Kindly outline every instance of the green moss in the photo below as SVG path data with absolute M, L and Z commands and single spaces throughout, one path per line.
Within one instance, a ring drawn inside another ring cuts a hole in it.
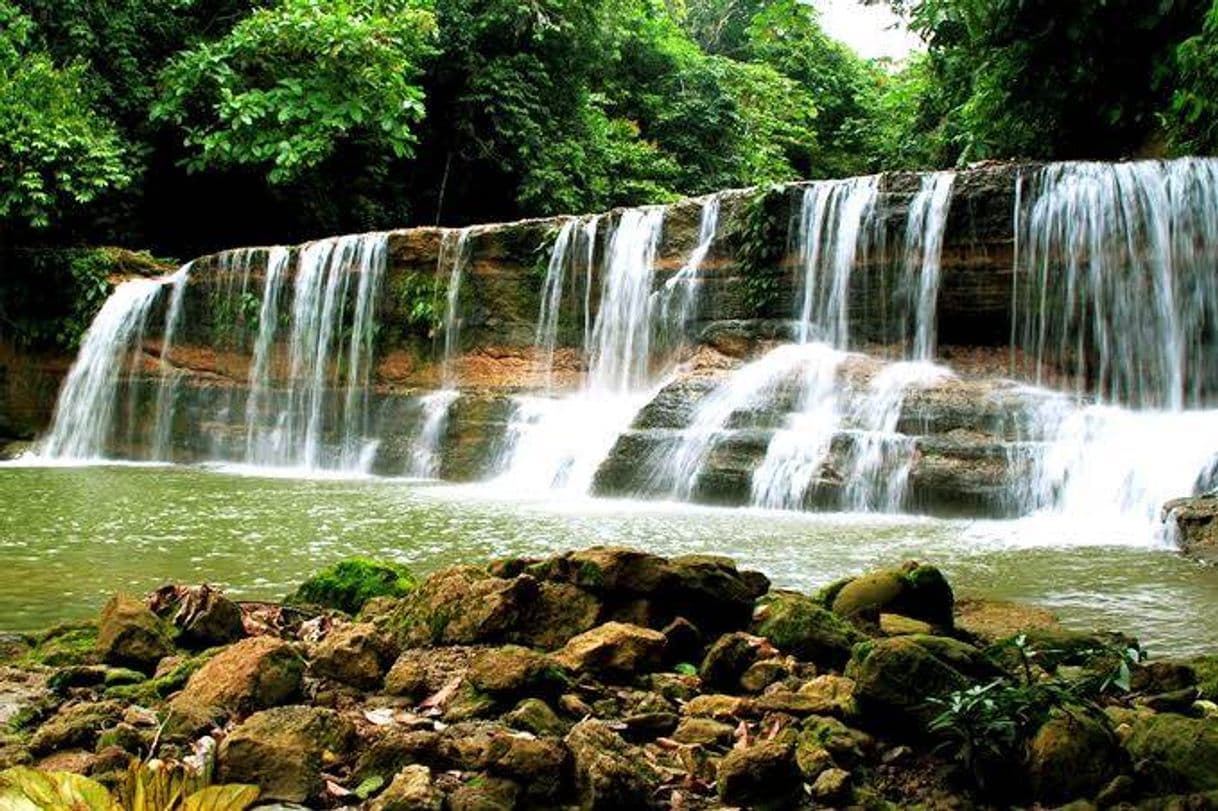
M 728 234 L 740 267 L 743 278 L 746 303 L 753 317 L 768 317 L 778 314 L 784 305 L 783 296 L 783 269 L 782 262 L 787 244 L 787 232 L 790 222 L 790 205 L 784 187 L 776 185 L 759 190 L 746 203 L 736 225 Z
M 154 704 L 183 688 L 191 675 L 216 654 L 223 650 L 222 646 L 204 651 L 197 655 L 183 659 L 168 672 L 159 677 L 132 684 L 110 686 L 104 693 L 106 698 L 142 705 Z
M 360 558 L 349 558 L 323 570 L 306 581 L 288 600 L 293 603 L 314 605 L 337 609 L 356 615 L 366 602 L 376 597 L 403 597 L 415 589 L 417 582 L 410 570 L 403 565 Z
M 1193 668 L 1197 676 L 1197 685 L 1203 698 L 1212 701 L 1218 701 L 1218 655 L 1207 655 L 1195 658 L 1189 663 Z
M 62 667 L 91 664 L 95 664 L 99 661 L 96 649 L 98 634 L 97 626 L 91 622 L 79 622 L 60 625 L 33 637 L 33 648 L 15 663 L 19 665 L 44 665 L 50 667 Z
M 837 667 L 843 666 L 850 655 L 852 646 L 863 637 L 845 621 L 806 596 L 797 594 L 782 594 L 767 603 L 753 632 L 766 638 L 780 650 L 806 661 Z
M 813 597 L 815 601 L 826 608 L 830 608 L 841 590 L 855 579 L 855 576 L 846 576 L 830 583 L 819 589 Z

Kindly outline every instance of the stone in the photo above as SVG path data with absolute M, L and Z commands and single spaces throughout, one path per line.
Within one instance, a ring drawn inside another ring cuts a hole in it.
M 152 673 L 160 659 L 174 652 L 171 635 L 166 625 L 141 601 L 129 595 L 120 593 L 110 599 L 102 611 L 98 627 L 97 649 L 103 660 L 107 663 L 136 669 L 146 673 Z
M 218 755 L 219 782 L 258 785 L 261 791 L 259 799 L 302 803 L 319 797 L 324 789 L 322 770 L 335 758 L 347 753 L 355 742 L 354 726 L 333 710 L 303 706 L 288 706 L 269 709 L 254 714 L 230 732 L 221 744 Z
M 727 748 L 732 744 L 735 734 L 735 727 L 709 718 L 693 717 L 686 717 L 681 721 L 672 735 L 673 740 L 687 745 L 699 745 L 711 748 Z
M 798 594 L 785 592 L 776 595 L 759 609 L 752 633 L 767 639 L 782 652 L 792 655 L 803 661 L 838 669 L 844 666 L 850 657 L 852 646 L 865 637 L 833 613 L 820 606 L 811 598 Z
M 1073 800 L 1093 797 L 1120 773 L 1124 758 L 1120 745 L 1113 734 L 1102 721 L 1090 716 L 1080 707 L 1068 713 L 1061 713 L 1042 724 L 1028 745 L 1028 778 L 1033 797 L 1041 803 L 1059 805 Z
M 553 655 L 554 662 L 570 671 L 594 673 L 606 676 L 627 676 L 659 669 L 663 664 L 666 640 L 662 633 L 650 629 L 618 622 L 609 622 L 573 638 L 564 647 Z
M 813 783 L 811 790 L 811 796 L 820 804 L 831 807 L 839 807 L 849 804 L 852 795 L 851 774 L 839 768 L 828 768 L 820 773 Z
M 662 629 L 666 642 L 667 663 L 674 664 L 697 661 L 703 648 L 703 637 L 697 627 L 682 617 L 678 617 Z
M 1182 552 L 1190 557 L 1206 562 L 1218 562 L 1218 494 L 1208 494 L 1169 501 L 1162 508 L 1161 521 L 1174 529 L 1174 536 Z
M 1195 657 L 1189 663 L 1197 677 L 1197 683 L 1202 699 L 1213 701 L 1218 701 L 1218 654 Z
M 122 707 L 116 702 L 105 701 L 101 702 L 85 702 L 65 705 L 39 726 L 30 739 L 29 748 L 35 755 L 76 748 L 92 750 L 104 729 L 119 722 L 122 717 Z
M 602 605 L 595 597 L 586 591 L 567 584 L 543 582 L 538 585 L 537 596 L 528 608 L 527 615 L 508 637 L 510 641 L 547 650 L 553 650 L 562 647 L 572 638 L 596 626 L 602 613 Z
M 471 566 L 455 566 L 438 572 L 429 577 L 392 612 L 383 618 L 397 637 L 398 644 L 404 648 L 432 645 L 459 645 L 506 642 L 528 617 L 530 608 L 535 603 L 540 592 L 539 584 L 533 578 L 521 576 L 509 579 L 489 576 L 483 569 Z
M 878 624 L 881 613 L 891 613 L 926 622 L 938 628 L 951 629 L 954 621 L 954 596 L 950 585 L 937 567 L 911 561 L 896 569 L 873 572 L 859 577 L 842 586 L 833 600 L 832 611 L 842 617 Z
M 242 611 L 236 603 L 226 597 L 219 590 L 205 584 L 198 586 L 167 585 L 152 593 L 149 600 L 150 608 L 161 618 L 169 621 L 176 632 L 176 643 L 188 648 L 202 649 L 229 644 L 245 637 Z
M 475 722 L 455 725 L 445 731 L 443 752 L 446 761 L 464 771 L 484 771 L 495 776 L 513 780 L 519 784 L 533 801 L 555 801 L 562 791 L 568 768 L 568 752 L 559 739 L 522 735 L 498 723 Z
M 845 674 L 855 682 L 854 697 L 861 713 L 879 722 L 893 724 L 908 720 L 924 726 L 937 712 L 927 701 L 968 687 L 972 682 L 992 679 L 1003 673 L 977 649 L 956 640 L 941 637 L 901 636 L 867 642 L 858 646 Z
M 629 744 L 601 721 L 589 719 L 576 724 L 564 740 L 573 758 L 576 789 L 582 811 L 617 811 L 630 808 L 643 808 L 649 806 L 654 792 L 662 782 L 662 777 L 648 761 L 640 749 Z
M 801 749 L 813 750 L 820 748 L 828 752 L 835 763 L 851 767 L 864 761 L 874 746 L 874 740 L 866 733 L 848 726 L 836 718 L 821 716 L 812 716 L 801 721 L 801 730 L 797 737 L 797 746 Z
M 816 702 L 815 707 L 812 712 L 819 715 L 827 715 L 843 718 L 853 715 L 856 709 L 854 700 L 855 684 L 851 678 L 823 674 L 805 683 L 798 690 L 799 694 Z
M 468 680 L 476 689 L 493 694 L 504 694 L 519 693 L 536 686 L 553 673 L 555 668 L 548 657 L 525 647 L 509 645 L 484 650 L 474 655 L 470 663 Z M 561 681 L 555 679 L 557 686 L 561 686 Z
M 444 740 L 440 733 L 429 729 L 410 730 L 392 727 L 378 729 L 370 740 L 361 741 L 359 756 L 353 771 L 355 778 L 360 781 L 378 778 L 387 782 L 403 768 L 409 765 L 419 763 L 435 768 L 447 765 L 443 758 Z
M 233 715 L 237 716 L 287 703 L 296 698 L 301 689 L 304 666 L 295 648 L 288 643 L 270 636 L 246 638 L 230 646 L 211 658 L 190 676 L 184 688 L 170 703 L 171 710 L 187 719 L 199 721 Z
M 892 613 L 881 613 L 879 619 L 879 631 L 886 636 L 914 635 L 918 634 L 929 635 L 934 633 L 934 627 L 929 623 Z
M 1010 601 L 972 598 L 956 600 L 954 608 L 955 625 L 958 630 L 984 644 L 990 644 L 1014 637 L 1021 633 L 1035 630 L 1060 628 L 1056 615 L 1046 609 Z
M 372 560 L 365 558 L 349 558 L 327 567 L 304 582 L 289 598 L 289 602 L 336 609 L 355 616 L 371 599 L 383 597 L 398 598 L 406 596 L 416 588 L 416 579 L 407 567 L 396 563 Z
M 789 744 L 776 741 L 769 741 L 729 752 L 719 763 L 717 773 L 717 786 L 719 797 L 725 803 L 736 806 L 777 808 L 793 806 L 802 791 L 802 778 L 795 759 L 794 748 Z
M 390 637 L 370 622 L 338 625 L 313 649 L 310 664 L 310 672 L 314 675 L 330 679 L 362 689 L 373 689 L 381 685 L 387 671 L 396 658 L 397 651 Z
M 503 719 L 506 724 L 513 728 L 522 730 L 537 735 L 543 735 L 562 736 L 567 732 L 567 726 L 544 700 L 530 697 L 523 700 L 512 709 Z
M 1132 731 L 1124 745 L 1134 761 L 1144 763 L 1143 772 L 1149 775 L 1156 792 L 1163 794 L 1213 791 L 1218 790 L 1218 719 L 1206 718 L 1195 719 L 1171 714 L 1149 714 L 1135 717 L 1132 724 Z
M 444 796 L 433 783 L 430 769 L 422 765 L 410 765 L 405 767 L 395 776 L 390 784 L 369 806 L 370 811 L 442 811 L 444 804 Z
M 739 677 L 739 687 L 749 693 L 760 693 L 773 684 L 792 676 L 796 669 L 796 664 L 792 659 L 775 656 L 755 662 Z
M 751 699 L 737 696 L 717 694 L 704 694 L 696 697 L 687 702 L 683 708 L 683 714 L 690 717 L 712 718 L 718 720 L 736 720 L 753 715 L 756 711 L 755 701 Z
M 519 785 L 510 780 L 478 775 L 470 781 L 460 786 L 450 793 L 447 798 L 447 807 L 449 811 L 511 811 L 518 807 L 518 799 L 521 793 Z
M 741 678 L 758 660 L 772 656 L 775 652 L 766 639 L 741 632 L 733 632 L 722 636 L 710 646 L 699 670 L 699 675 L 707 689 L 728 691 L 739 689 Z

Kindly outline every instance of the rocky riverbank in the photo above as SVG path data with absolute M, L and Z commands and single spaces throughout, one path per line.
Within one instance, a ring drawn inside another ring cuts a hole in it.
M 1188 661 L 1148 660 L 1130 636 L 1065 630 L 1043 609 L 956 597 L 937 567 L 916 563 L 840 581 L 812 595 L 770 589 L 768 578 L 712 556 L 662 558 L 634 550 L 595 548 L 546 559 L 511 559 L 445 569 L 419 581 L 402 567 L 347 561 L 311 579 L 284 604 L 236 604 L 209 587 L 168 586 L 144 598 L 116 594 L 96 621 L 2 640 L 0 682 L 0 807 L 122 808 L 156 775 L 183 795 L 208 783 L 258 789 L 211 789 L 216 808 L 277 807 L 400 809 L 635 808 L 1218 808 L 1218 655 Z M 54 805 L 48 796 L 100 786 L 126 804 Z M 44 800 L 21 806 L 14 798 L 37 790 Z

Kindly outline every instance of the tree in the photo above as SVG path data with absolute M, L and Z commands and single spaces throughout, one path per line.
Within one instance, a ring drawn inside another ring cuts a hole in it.
M 1214 96 L 1214 89 L 1218 84 L 1218 2 L 1214 2 L 1206 15 L 1203 30 L 1180 45 L 1177 54 L 1180 72 L 1168 117 L 1171 132 L 1177 148 L 1183 151 L 1213 153 L 1218 149 L 1218 103 Z
M 34 23 L 7 0 L 0 0 L 0 220 L 10 228 L 46 228 L 67 209 L 87 204 L 106 191 L 123 186 L 131 180 L 123 161 L 123 146 L 112 123 L 91 108 L 83 80 L 84 67 L 79 62 L 61 68 L 33 45 Z

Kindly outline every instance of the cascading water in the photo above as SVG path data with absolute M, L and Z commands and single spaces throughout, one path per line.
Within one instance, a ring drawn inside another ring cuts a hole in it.
M 1073 396 L 1036 394 L 1018 451 L 1031 456 L 1030 472 L 1014 485 L 1021 507 L 1089 520 L 1111 514 L 1126 525 L 1153 526 L 1164 500 L 1193 492 L 1218 454 L 1218 339 L 1218 159 L 1184 159 L 1116 164 L 1072 163 L 1050 165 L 1021 181 L 1016 224 L 1017 250 L 1012 348 L 1034 363 L 1033 377 L 1040 385 L 1064 379 Z
M 573 218 L 566 221 L 558 233 L 547 266 L 547 271 L 543 284 L 535 340 L 536 355 L 543 368 L 543 388 L 548 393 L 553 387 L 553 365 L 558 339 L 563 289 L 572 250 L 580 229 L 579 220 Z
M 189 264 L 170 276 L 158 279 L 134 279 L 121 283 L 106 301 L 84 336 L 78 355 L 62 387 L 51 426 L 39 449 L 39 455 L 48 459 L 68 461 L 84 461 L 104 458 L 114 427 L 114 414 L 121 386 L 120 375 L 125 369 L 138 363 L 142 355 L 142 338 L 148 314 L 166 287 L 175 288 L 189 274 Z
M 717 235 L 721 205 L 719 196 L 713 195 L 702 200 L 699 227 L 698 242 L 688 259 L 676 274 L 669 278 L 652 296 L 658 299 L 659 328 L 668 350 L 672 352 L 682 348 L 687 337 L 686 331 L 695 313 L 700 282 L 699 273 Z
M 262 298 L 260 303 L 258 329 L 248 381 L 249 389 L 245 411 L 246 436 L 243 460 L 251 461 L 269 457 L 276 443 L 275 430 L 260 430 L 264 414 L 270 406 L 273 395 L 272 368 L 275 337 L 279 318 L 281 293 L 291 257 L 287 248 L 273 247 L 268 254 Z
M 938 172 L 923 177 L 920 189 L 910 205 L 904 241 L 904 265 L 903 286 L 907 303 L 907 312 L 913 312 L 913 319 L 905 318 L 906 324 L 913 329 L 912 358 L 919 361 L 929 361 L 934 357 L 936 346 L 936 313 L 940 279 L 942 252 L 955 177 L 953 172 Z
M 173 401 L 180 376 L 171 365 L 171 355 L 174 337 L 180 321 L 189 270 L 189 265 L 169 283 L 170 293 L 161 345 L 160 364 L 160 382 L 158 386 L 155 410 L 156 417 L 151 445 L 151 459 L 168 459 L 172 425 Z

